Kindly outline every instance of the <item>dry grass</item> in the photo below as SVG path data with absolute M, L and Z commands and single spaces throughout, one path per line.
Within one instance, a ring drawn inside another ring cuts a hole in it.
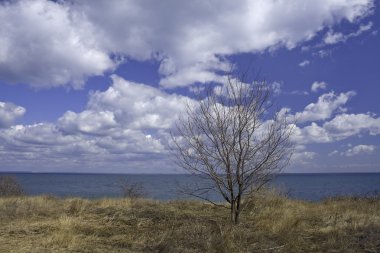
M 249 206 L 242 215 L 242 223 L 236 226 L 231 226 L 228 221 L 228 210 L 221 209 L 205 203 L 194 201 L 184 201 L 162 202 L 139 199 L 114 199 L 88 200 L 76 198 L 60 199 L 48 196 L 28 197 L 0 198 L 0 252 L 150 252 L 380 252 L 380 198 L 353 198 L 333 199 L 318 203 L 312 203 L 292 200 L 273 194 L 265 194 L 256 197 L 256 205 Z

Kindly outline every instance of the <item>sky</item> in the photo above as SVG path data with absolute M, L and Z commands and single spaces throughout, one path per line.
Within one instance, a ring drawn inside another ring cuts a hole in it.
M 169 156 L 170 132 L 179 116 L 183 115 L 186 103 L 194 100 L 194 94 L 209 85 L 222 85 L 232 65 L 235 70 L 249 70 L 258 74 L 272 87 L 277 107 L 286 115 L 297 120 L 292 139 L 296 145 L 291 163 L 284 172 L 316 173 L 321 172 L 380 172 L 380 32 L 380 2 L 373 0 L 322 0 L 316 1 L 294 0 L 196 0 L 192 1 L 178 0 L 66 0 L 57 1 L 39 0 L 0 1 L 0 171 L 67 172 L 96 173 L 182 173 Z

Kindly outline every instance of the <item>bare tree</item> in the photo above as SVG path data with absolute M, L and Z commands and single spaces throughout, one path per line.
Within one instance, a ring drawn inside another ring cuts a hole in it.
M 264 81 L 256 81 L 250 84 L 244 83 L 244 75 L 239 79 L 229 76 L 223 86 L 209 88 L 206 93 L 206 97 L 202 99 L 195 105 L 188 105 L 186 115 L 179 120 L 176 128 L 176 132 L 172 133 L 173 146 L 178 164 L 190 173 L 206 179 L 207 184 L 186 192 L 191 195 L 211 202 L 218 205 L 208 197 L 208 193 L 218 192 L 229 205 L 221 205 L 230 209 L 231 221 L 237 224 L 244 204 L 243 198 L 258 190 L 273 178 L 271 177 L 281 171 L 283 167 L 287 165 L 293 151 L 293 145 L 290 139 L 292 129 L 284 116 L 274 110 L 271 101 L 272 91 Z

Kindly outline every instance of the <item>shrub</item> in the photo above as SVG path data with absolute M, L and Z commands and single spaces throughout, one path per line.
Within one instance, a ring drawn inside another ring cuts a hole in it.
M 142 198 L 147 196 L 147 195 L 143 186 L 141 183 L 133 183 L 129 182 L 126 180 L 122 180 L 120 184 L 122 195 L 123 197 L 133 199 Z
M 10 176 L 0 176 L 0 197 L 20 196 L 24 195 L 24 191 L 22 187 L 17 181 L 14 177 Z

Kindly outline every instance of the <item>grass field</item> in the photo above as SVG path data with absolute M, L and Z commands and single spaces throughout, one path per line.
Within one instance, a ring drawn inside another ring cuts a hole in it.
M 6 198 L 0 198 L 0 252 L 172 252 L 356 252 L 380 252 L 380 198 L 343 198 L 314 203 L 291 200 L 273 193 L 266 193 L 256 197 L 255 205 L 249 206 L 242 214 L 240 225 L 231 225 L 228 219 L 229 215 L 228 210 L 198 201 L 182 201 L 162 202 L 140 199 L 112 199 L 90 200 L 76 198 L 62 199 L 47 196 Z

